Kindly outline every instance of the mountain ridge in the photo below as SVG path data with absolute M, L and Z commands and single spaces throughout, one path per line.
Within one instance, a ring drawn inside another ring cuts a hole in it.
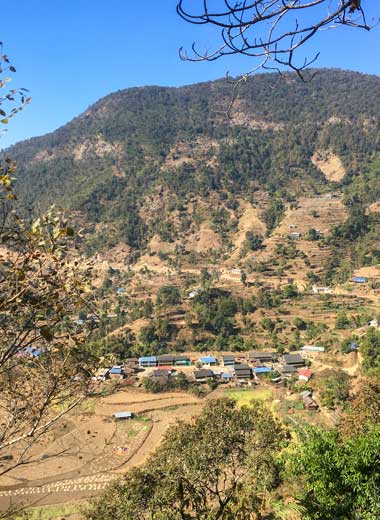
M 85 227 L 87 250 L 93 252 L 123 243 L 140 254 L 148 251 L 150 241 L 156 236 L 178 245 L 191 229 L 200 230 L 201 220 L 208 222 L 222 245 L 220 255 L 228 254 L 239 217 L 239 204 L 250 204 L 257 207 L 269 234 L 276 228 L 286 208 L 305 196 L 314 197 L 337 189 L 345 200 L 357 197 L 362 210 L 377 201 L 379 189 L 365 193 L 363 170 L 371 170 L 380 150 L 380 108 L 377 102 L 380 78 L 366 74 L 335 69 L 319 69 L 312 81 L 302 82 L 293 74 L 260 74 L 248 79 L 238 90 L 231 119 L 226 118 L 226 109 L 231 98 L 231 86 L 223 79 L 180 87 L 135 87 L 112 93 L 99 100 L 70 122 L 51 133 L 18 143 L 6 151 L 19 163 L 18 195 L 21 205 L 43 210 L 53 202 L 76 213 Z M 309 79 L 317 70 L 309 70 L 306 75 Z

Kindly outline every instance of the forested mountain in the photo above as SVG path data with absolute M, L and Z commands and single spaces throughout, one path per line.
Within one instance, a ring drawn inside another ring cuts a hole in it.
M 226 252 L 239 218 L 239 204 L 245 201 L 260 209 L 267 235 L 276 227 L 286 209 L 302 196 L 314 196 L 334 191 L 342 194 L 350 214 L 347 222 L 333 232 L 343 240 L 356 240 L 374 230 L 365 208 L 380 199 L 380 131 L 380 78 L 349 71 L 324 69 L 309 71 L 304 83 L 295 75 L 261 74 L 250 78 L 238 88 L 230 120 L 226 114 L 232 93 L 232 85 L 223 80 L 175 88 L 151 86 L 118 91 L 100 100 L 78 117 L 52 133 L 19 143 L 6 152 L 19 163 L 18 197 L 21 205 L 43 210 L 52 203 L 74 211 L 87 231 L 87 248 L 89 252 L 121 243 L 141 252 L 155 235 L 168 242 L 175 242 L 206 219 L 210 219 Z

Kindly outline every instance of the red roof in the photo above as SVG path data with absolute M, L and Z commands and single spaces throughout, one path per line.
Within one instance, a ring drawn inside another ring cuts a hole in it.
M 157 371 L 162 370 L 166 370 L 172 372 L 176 371 L 175 370 L 172 366 L 163 366 L 159 365 L 161 366 L 157 367 Z
M 303 376 L 309 379 L 310 379 L 312 375 L 312 371 L 310 369 L 304 368 L 299 370 L 299 376 Z

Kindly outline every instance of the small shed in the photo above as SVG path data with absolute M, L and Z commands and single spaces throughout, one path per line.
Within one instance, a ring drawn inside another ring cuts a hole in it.
M 213 356 L 203 356 L 199 358 L 199 362 L 203 365 L 201 366 L 216 366 L 217 364 L 217 359 Z
M 120 288 L 117 289 L 117 295 L 121 295 L 125 294 L 126 291 L 125 288 L 120 287 Z
M 300 239 L 302 235 L 300 234 L 302 233 L 297 232 L 293 232 L 288 235 L 288 237 L 291 239 Z
M 109 374 L 111 379 L 122 379 L 124 376 L 123 366 L 115 365 L 110 369 Z
M 96 378 L 100 381 L 104 381 L 109 378 L 109 376 L 110 368 L 102 368 L 98 370 Z
M 375 328 L 379 327 L 379 323 L 377 319 L 373 319 L 369 321 L 368 324 L 369 327 L 375 327 Z
M 299 380 L 301 381 L 308 382 L 312 376 L 312 372 L 311 370 L 307 368 L 302 368 L 304 369 L 299 370 L 298 374 L 299 376 Z
M 119 421 L 120 420 L 126 420 L 131 419 L 135 416 L 134 415 L 131 411 L 126 411 L 124 412 L 117 412 L 113 414 L 114 419 Z
M 367 282 L 367 278 L 365 277 L 359 276 L 355 276 L 353 279 L 354 283 L 365 283 Z
M 226 372 L 222 372 L 220 376 L 221 382 L 226 383 L 230 382 L 233 378 L 234 377 L 232 373 Z

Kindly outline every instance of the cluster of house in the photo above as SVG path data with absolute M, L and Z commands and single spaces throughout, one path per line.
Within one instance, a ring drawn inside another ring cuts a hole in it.
M 132 358 L 127 360 L 125 364 L 121 365 L 115 365 L 111 367 L 101 368 L 98 371 L 95 379 L 99 381 L 105 381 L 111 379 L 122 380 L 120 379 L 128 378 L 134 375 L 138 372 L 139 368 L 138 362 L 137 358 Z
M 280 355 L 276 352 L 265 352 L 253 351 L 245 355 L 222 355 L 219 359 L 212 355 L 202 356 L 196 361 L 185 355 L 169 355 L 141 357 L 138 361 L 140 369 L 155 368 L 148 376 L 162 381 L 176 375 L 176 367 L 192 366 L 194 362 L 198 366 L 192 373 L 191 377 L 192 381 L 202 384 L 211 381 L 226 383 L 233 381 L 243 385 L 258 381 L 262 375 L 272 376 L 272 382 L 281 382 L 284 378 L 297 377 L 301 381 L 307 382 L 313 374 L 306 366 L 305 358 L 299 353 Z M 306 344 L 301 350 L 305 355 L 309 352 L 323 352 L 325 348 Z

